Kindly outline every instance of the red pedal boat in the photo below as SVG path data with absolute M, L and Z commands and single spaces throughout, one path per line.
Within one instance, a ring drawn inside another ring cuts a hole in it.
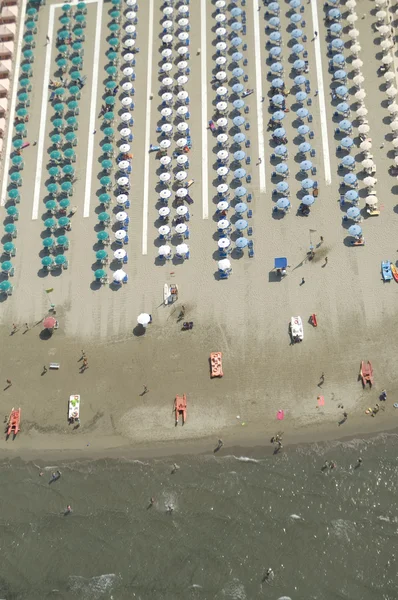
M 398 270 L 395 264 L 391 263 L 391 270 L 393 277 L 396 282 L 398 282 Z
M 368 382 L 371 388 L 372 386 L 374 381 L 373 376 L 373 369 L 372 365 L 370 361 L 362 361 L 361 363 L 360 374 L 362 381 L 363 387 L 365 387 Z
M 8 421 L 7 429 L 6 434 L 7 438 L 12 434 L 14 439 L 20 430 L 20 425 L 21 409 L 15 409 L 13 408 L 10 414 Z
M 177 395 L 175 399 L 175 425 L 177 426 L 179 421 L 179 417 L 181 414 L 182 420 L 182 425 L 184 425 L 186 420 L 186 415 L 187 405 L 186 394 L 182 395 L 184 396 L 179 396 Z

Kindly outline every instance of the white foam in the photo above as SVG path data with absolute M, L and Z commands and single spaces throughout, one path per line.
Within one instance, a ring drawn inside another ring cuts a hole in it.
M 261 462 L 260 461 L 256 459 L 248 457 L 243 456 L 239 457 L 232 455 L 231 457 L 236 460 L 240 462 L 244 462 L 257 464 Z M 228 458 L 227 456 L 226 458 Z
M 290 518 L 297 520 L 303 520 L 301 516 L 295 514 L 291 514 L 293 515 L 290 515 Z
M 102 596 L 110 592 L 116 583 L 121 579 L 119 575 L 113 574 L 103 574 L 91 578 L 87 578 L 72 575 L 68 577 L 69 588 L 73 594 L 75 594 L 81 600 L 97 600 Z

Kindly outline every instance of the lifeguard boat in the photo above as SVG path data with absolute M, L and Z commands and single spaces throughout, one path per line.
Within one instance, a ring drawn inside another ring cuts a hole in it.
M 20 423 L 21 409 L 15 409 L 13 408 L 10 414 L 8 421 L 6 433 L 6 438 L 7 440 L 10 435 L 13 435 L 14 440 L 20 429 Z
M 184 425 L 186 420 L 186 415 L 187 405 L 186 394 L 182 395 L 184 396 L 179 396 L 177 395 L 175 399 L 175 425 L 177 426 L 178 425 L 180 414 L 182 418 L 182 425 Z

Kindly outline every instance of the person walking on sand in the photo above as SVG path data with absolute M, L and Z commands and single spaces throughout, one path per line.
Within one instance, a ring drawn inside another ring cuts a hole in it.
M 70 504 L 67 505 L 67 506 L 64 514 L 66 515 L 72 513 L 72 509 Z
M 325 266 L 328 262 L 328 258 L 326 255 L 325 260 Z
M 300 286 L 301 285 L 305 284 L 305 278 L 303 277 L 301 281 L 301 282 Z
M 43 367 L 43 374 L 47 373 L 48 370 L 45 364 Z
M 323 385 L 325 381 L 325 376 L 323 371 L 320 377 L 320 379 L 319 386 Z
M 170 473 L 174 474 L 178 471 L 176 470 L 179 470 L 180 467 L 175 462 L 173 465 L 172 472 Z
M 10 379 L 6 379 L 7 387 L 10 387 L 12 385 L 12 381 Z
M 218 441 L 218 447 L 219 449 L 223 446 L 223 442 L 220 438 Z
M 147 394 L 149 391 L 148 387 L 145 385 L 142 387 L 144 388 L 142 394 L 143 395 Z

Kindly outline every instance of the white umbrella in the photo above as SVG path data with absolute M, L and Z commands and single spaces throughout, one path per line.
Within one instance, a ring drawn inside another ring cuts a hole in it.
M 352 61 L 352 65 L 354 68 L 355 69 L 360 69 L 363 65 L 363 61 L 361 59 L 357 58 Z
M 171 124 L 167 123 L 165 125 L 164 123 L 161 127 L 162 132 L 167 133 L 171 133 L 173 129 L 173 126 Z
M 179 165 L 183 165 L 187 163 L 188 161 L 188 157 L 185 155 L 179 155 L 177 158 L 177 164 Z
M 381 10 L 376 13 L 376 17 L 378 20 L 382 20 L 386 18 L 387 14 L 386 12 L 387 11 Z
M 218 96 L 222 97 L 223 96 L 228 94 L 228 89 L 226 87 L 222 86 L 219 86 L 216 91 Z
M 180 87 L 181 86 L 185 85 L 188 81 L 188 77 L 186 75 L 182 75 L 177 78 L 177 83 Z
M 382 57 L 382 63 L 386 65 L 391 64 L 393 62 L 393 58 L 390 54 L 386 54 L 388 55 Z
M 372 159 L 364 159 L 361 164 L 366 169 L 371 169 L 373 167 L 374 163 Z
M 358 100 L 363 100 L 366 96 L 366 92 L 362 89 L 355 93 L 355 98 Z
M 384 36 L 388 34 L 390 31 L 389 27 L 386 25 L 381 25 L 378 29 L 379 33 Z
M 183 90 L 179 92 L 178 91 L 177 98 L 178 100 L 183 101 L 187 99 L 188 97 L 188 92 L 184 90 Z
M 170 173 L 166 172 L 168 173 L 161 173 L 159 177 L 160 181 L 166 183 L 164 182 L 168 182 L 171 178 L 171 177 Z
M 175 229 L 176 233 L 180 234 L 184 234 L 187 230 L 188 228 L 186 224 L 184 223 L 180 223 L 175 226 Z
M 122 240 L 127 236 L 127 232 L 123 229 L 122 229 L 115 231 L 115 238 L 118 240 Z
M 388 106 L 388 110 L 390 114 L 394 114 L 398 112 L 398 104 L 395 102 Z
M 377 181 L 374 177 L 368 176 L 370 177 L 366 177 L 363 181 L 364 183 L 367 187 L 371 187 L 375 185 Z
M 118 178 L 117 183 L 118 185 L 123 186 L 128 185 L 129 181 L 127 177 L 123 176 L 123 177 Z
M 389 88 L 386 91 L 387 96 L 391 98 L 397 94 L 397 89 L 393 86 Z
M 225 0 L 217 0 L 215 4 L 216 8 L 219 9 L 224 9 L 226 7 L 226 3 Z
M 126 14 L 126 19 L 129 20 L 134 20 L 136 18 L 137 14 L 135 11 L 128 11 Z
M 124 97 L 121 102 L 124 107 L 127 107 L 131 105 L 133 101 L 132 100 L 130 97 Z
M 189 20 L 186 18 L 183 18 L 179 19 L 177 23 L 178 23 L 179 27 L 184 28 L 188 26 L 189 24 Z
M 128 112 L 124 112 L 123 114 L 122 112 L 121 118 L 120 116 L 122 122 L 129 122 L 132 118 L 132 114 Z M 166 110 L 165 108 L 164 110 Z
M 223 101 L 221 101 L 216 104 L 216 109 L 221 112 L 227 110 L 228 106 L 227 102 Z
M 177 51 L 180 56 L 181 54 L 181 56 L 188 53 L 189 52 L 189 48 L 186 46 L 181 46 L 183 47 L 179 47 Z
M 231 268 L 231 262 L 227 259 L 223 259 L 219 261 L 218 262 L 218 268 L 223 271 L 227 270 Z
M 358 128 L 358 132 L 362 134 L 365 134 L 369 132 L 370 130 L 370 129 L 369 125 L 365 124 L 361 124 Z
M 217 209 L 220 211 L 224 211 L 228 209 L 229 207 L 229 205 L 227 201 L 219 201 L 217 205 Z
M 114 281 L 120 282 L 125 278 L 127 274 L 126 273 L 123 269 L 119 269 L 113 273 L 113 277 Z
M 356 86 L 360 86 L 364 81 L 364 79 L 363 75 L 359 74 L 355 76 L 354 75 L 353 81 Z
M 163 29 L 169 30 L 172 29 L 173 25 L 173 21 L 171 20 L 166 20 L 162 22 L 162 25 Z
M 228 228 L 230 224 L 228 220 L 226 219 L 222 219 L 218 221 L 217 226 L 218 229 L 226 229 Z
M 177 68 L 182 71 L 186 69 L 188 66 L 188 65 L 187 61 L 183 60 L 177 63 Z
M 370 195 L 366 197 L 365 201 L 367 205 L 372 206 L 376 206 L 378 202 L 378 200 L 376 196 L 374 195 Z
M 171 157 L 169 156 L 164 156 L 160 158 L 160 163 L 165 166 L 169 165 L 171 162 Z
M 223 71 L 219 71 L 216 75 L 216 79 L 219 81 L 223 81 L 227 79 L 227 73 Z
M 398 131 L 398 121 L 393 121 L 390 125 L 391 130 L 394 131 Z
M 360 149 L 364 151 L 367 151 L 371 149 L 372 147 L 372 143 L 368 140 L 366 140 L 360 144 Z
M 181 122 L 177 125 L 177 129 L 178 131 L 183 133 L 188 130 L 189 127 L 187 123 L 185 122 Z
M 123 171 L 124 170 L 125 170 L 129 167 L 129 163 L 128 160 L 121 160 L 118 164 L 118 168 Z
M 116 258 L 118 260 L 122 260 L 127 254 L 126 250 L 120 248 L 114 251 L 114 258 Z
M 169 245 L 161 245 L 158 250 L 158 254 L 161 256 L 166 256 L 170 254 L 171 253 L 171 249 Z
M 188 210 L 189 209 L 185 206 L 178 206 L 176 210 L 176 211 L 179 216 L 183 216 L 187 214 Z
M 163 101 L 167 102 L 171 102 L 173 98 L 173 94 L 170 92 L 164 92 L 161 97 Z
M 354 28 L 355 29 L 351 29 L 348 34 L 352 39 L 356 39 L 359 35 L 359 31 L 358 30 Z
M 159 144 L 160 148 L 165 149 L 169 148 L 171 145 L 171 141 L 169 140 L 162 140 Z
M 225 28 L 224 27 L 220 27 L 216 29 L 216 35 L 220 37 L 224 37 L 225 36 L 227 32 Z
M 126 143 L 124 143 L 120 145 L 119 148 L 122 153 L 126 153 L 130 151 L 131 147 L 130 144 Z
M 171 71 L 173 67 L 172 63 L 167 62 L 163 64 L 161 68 L 163 71 L 167 73 L 167 72 Z
M 351 52 L 356 55 L 358 55 L 359 51 L 360 53 L 362 48 L 358 42 L 354 42 L 350 48 Z
M 170 213 L 170 208 L 166 206 L 162 207 L 158 210 L 160 216 L 165 217 L 169 215 Z
M 216 122 L 217 126 L 220 127 L 226 127 L 228 125 L 228 121 L 227 118 L 223 117 L 220 117 Z
M 386 5 L 387 4 L 387 0 L 376 0 L 376 5 L 377 7 Z
M 227 175 L 229 171 L 228 167 L 222 166 L 217 169 L 217 174 L 222 177 Z
M 356 0 L 347 0 L 346 6 L 348 7 L 346 8 L 352 9 L 356 7 Z
M 182 32 L 178 34 L 178 38 L 180 41 L 184 41 L 188 40 L 189 36 L 190 35 L 186 32 Z
M 121 211 L 116 214 L 116 219 L 118 222 L 122 222 L 126 220 L 128 216 L 126 212 L 125 211 Z
M 358 17 L 356 13 L 352 13 L 347 16 L 347 20 L 349 23 L 353 23 L 357 21 L 358 19 Z
M 228 140 L 228 135 L 224 133 L 222 133 L 217 136 L 217 141 L 222 144 L 225 144 Z
M 215 20 L 219 23 L 221 23 L 225 21 L 226 20 L 226 16 L 224 14 L 220 13 L 216 15 Z
M 128 196 L 125 194 L 121 194 L 117 196 L 117 200 L 118 204 L 125 204 L 128 200 Z
M 384 79 L 388 82 L 389 82 L 395 79 L 395 75 L 391 71 L 387 71 L 384 75 Z
M 226 42 L 222 41 L 221 41 L 216 44 L 216 49 L 219 51 L 225 51 L 227 49 L 227 45 Z
M 356 112 L 357 115 L 362 117 L 367 115 L 368 113 L 368 109 L 366 109 L 366 107 L 361 106 Z
M 187 196 L 188 192 L 186 188 L 178 188 L 176 192 L 176 196 L 182 198 L 186 196 Z
M 183 137 L 177 140 L 176 145 L 179 147 L 185 147 L 187 144 L 187 139 Z
M 171 190 L 165 189 L 160 192 L 160 198 L 165 200 L 166 199 L 170 198 L 172 193 Z
M 381 45 L 380 43 L 381 48 L 385 51 L 390 49 L 393 45 L 392 41 L 387 39 L 386 40 L 382 40 Z
M 189 252 L 189 246 L 186 244 L 185 243 L 178 245 L 176 248 L 177 253 L 180 254 L 185 254 Z
M 135 60 L 135 56 L 134 53 L 130 52 L 127 52 L 127 53 L 123 55 L 123 59 L 127 62 L 130 63 L 134 61 Z
M 145 313 L 141 313 L 137 318 L 137 322 L 141 325 L 145 327 L 151 322 L 151 317 L 149 314 Z
M 122 72 L 124 76 L 129 77 L 134 74 L 134 69 L 131 67 L 125 67 Z
M 167 77 L 163 79 L 162 80 L 162 85 L 165 87 L 170 87 L 172 86 L 174 82 L 172 78 L 171 77 Z
M 128 39 L 124 41 L 124 46 L 128 48 L 130 48 L 134 47 L 135 44 L 135 40 L 131 38 Z
M 166 107 L 161 110 L 161 116 L 166 117 L 166 118 L 171 117 L 171 116 L 173 112 L 171 108 L 170 107 Z M 122 120 L 123 120 L 123 115 L 121 116 Z M 129 114 L 128 112 L 127 114 Z
M 126 127 L 125 127 L 121 129 L 120 132 L 121 137 L 126 138 L 124 137 L 129 137 L 131 133 L 131 129 Z
M 186 106 L 179 106 L 176 111 L 179 116 L 185 116 L 188 112 L 188 107 Z
M 225 56 L 220 56 L 216 58 L 216 61 L 215 61 L 218 66 L 221 66 L 226 64 L 227 60 Z
M 161 53 L 164 58 L 170 58 L 168 57 L 172 56 L 172 50 L 169 48 L 164 48 L 166 49 L 162 50 L 162 53 Z
M 135 25 L 127 23 L 129 24 L 125 25 L 125 29 L 126 33 L 130 35 L 134 33 L 136 30 L 136 29 Z
M 228 184 L 224 183 L 221 183 L 217 188 L 217 192 L 221 194 L 223 194 L 227 192 L 229 188 Z
M 227 160 L 229 155 L 227 151 L 225 150 L 220 150 L 217 154 L 217 158 L 221 160 Z
M 394 138 L 392 141 L 392 144 L 394 148 L 398 148 L 398 138 Z
M 175 178 L 178 181 L 182 181 L 186 179 L 187 177 L 187 173 L 184 171 L 180 171 L 176 173 Z
M 165 236 L 163 235 L 168 235 L 170 232 L 170 227 L 167 225 L 163 225 L 158 228 L 158 230 L 159 234 Z
M 219 248 L 224 249 L 228 248 L 231 244 L 231 242 L 228 238 L 224 237 L 224 238 L 219 239 L 217 243 Z
M 173 13 L 173 7 L 169 6 L 166 6 L 163 10 L 163 14 L 167 16 L 171 16 Z
M 397 166 L 398 164 L 398 156 L 395 156 L 394 158 L 394 162 Z

